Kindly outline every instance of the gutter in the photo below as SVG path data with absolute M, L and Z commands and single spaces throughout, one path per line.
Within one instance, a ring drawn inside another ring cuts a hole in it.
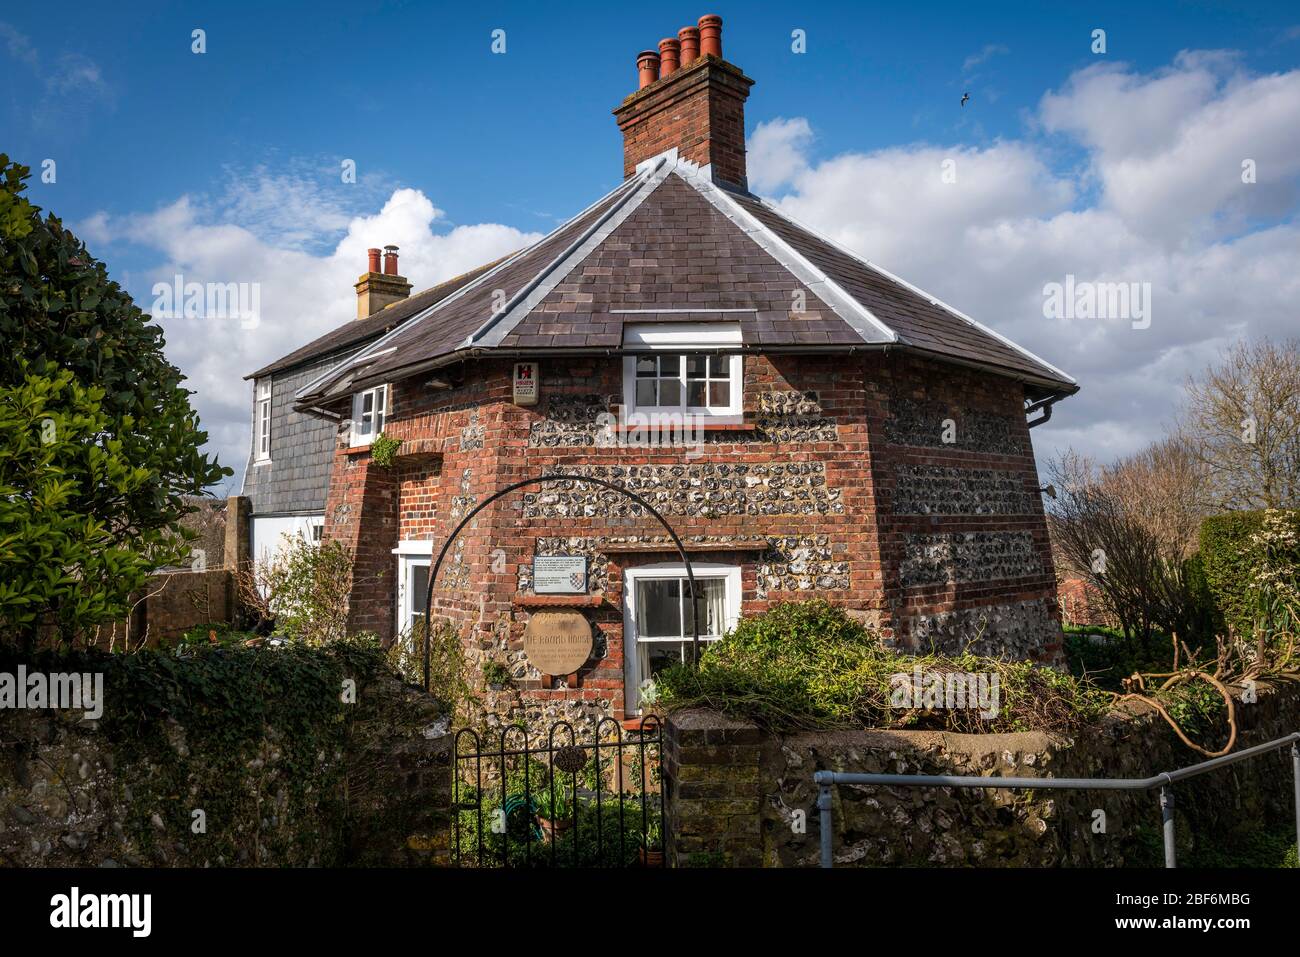
M 1026 417 L 1039 409 L 1043 413 L 1039 418 L 1028 421 L 1027 428 L 1031 429 L 1045 423 L 1051 419 L 1053 405 L 1057 402 L 1066 397 L 1066 393 L 1058 393 L 1033 403 L 1024 409 Z

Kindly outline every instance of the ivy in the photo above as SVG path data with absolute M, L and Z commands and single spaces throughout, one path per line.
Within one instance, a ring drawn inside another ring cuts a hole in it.
M 388 468 L 392 466 L 395 460 L 396 453 L 402 444 L 402 440 L 393 438 L 381 433 L 372 442 L 370 451 L 372 461 L 377 465 L 383 468 Z
M 373 681 L 390 673 L 384 652 L 375 641 L 346 640 L 315 648 L 294 644 L 278 648 L 213 647 L 189 649 L 184 657 L 156 651 L 116 656 L 95 651 L 46 652 L 20 660 L 32 671 L 104 673 L 104 713 L 93 733 L 115 760 L 110 799 L 127 810 L 118 816 L 141 864 L 168 862 L 218 866 L 267 863 L 326 866 L 343 863 L 348 821 L 344 759 L 356 729 L 357 704 L 344 702 L 345 679 L 356 682 L 359 701 Z M 0 650 L 0 667 L 10 671 L 19 661 L 11 649 Z M 207 831 L 195 834 L 193 811 L 202 810 Z

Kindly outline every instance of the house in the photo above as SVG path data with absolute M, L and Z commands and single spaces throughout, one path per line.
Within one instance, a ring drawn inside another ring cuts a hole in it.
M 326 334 L 245 377 L 253 382 L 252 441 L 240 494 L 249 498 L 250 554 L 263 561 L 284 547 L 287 537 L 301 536 L 314 543 L 321 540 L 337 430 L 334 421 L 294 409 L 296 392 L 425 309 L 446 298 L 490 268 L 491 263 L 410 297 L 411 284 L 398 273 L 398 249 L 391 245 L 384 250 L 382 272 L 379 249 L 369 249 L 368 271 L 357 282 L 357 319 Z
M 269 395 L 270 465 L 250 468 L 255 517 L 308 516 L 355 554 L 350 625 L 390 637 L 423 619 L 430 560 L 469 512 L 515 482 L 552 475 L 568 478 L 520 488 L 487 503 L 452 544 L 431 596 L 434 615 L 457 623 L 472 655 L 508 667 L 525 714 L 583 721 L 637 714 L 644 684 L 665 663 L 690 658 L 693 628 L 683 560 L 666 531 L 624 488 L 654 507 L 680 537 L 696 578 L 699 631 L 707 642 L 739 618 L 781 600 L 821 596 L 844 606 L 898 646 L 1060 661 L 1061 635 L 1053 568 L 1029 431 L 1079 387 L 1070 376 L 933 297 L 796 222 L 746 189 L 744 106 L 753 81 L 722 56 L 721 18 L 709 16 L 637 58 L 639 85 L 613 112 L 624 137 L 623 183 L 534 245 L 457 281 L 405 300 L 373 253 L 358 295 L 393 283 L 394 302 L 255 374 L 256 404 Z M 390 462 L 371 454 L 378 434 L 402 442 Z

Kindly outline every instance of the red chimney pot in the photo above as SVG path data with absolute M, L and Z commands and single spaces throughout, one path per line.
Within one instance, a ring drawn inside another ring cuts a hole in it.
M 700 32 L 698 27 L 694 26 L 680 28 L 678 34 L 680 49 L 680 66 L 686 66 L 699 57 L 700 47 Z
M 663 78 L 671 74 L 678 69 L 680 60 L 680 49 L 679 40 L 674 38 L 666 38 L 659 41 L 660 61 L 659 77 Z
M 651 50 L 638 53 L 637 62 L 639 77 L 639 89 L 643 89 L 658 79 L 660 58 L 658 52 Z
M 384 275 L 398 275 L 398 247 L 394 245 L 389 245 L 384 248 Z
M 379 248 L 370 248 L 367 250 L 368 256 L 368 272 L 373 273 L 379 273 L 381 269 L 380 264 L 380 256 L 381 252 Z
M 712 55 L 722 59 L 722 43 L 721 39 L 722 19 L 719 15 L 705 15 L 699 19 L 698 24 L 700 39 L 700 54 L 705 55 Z

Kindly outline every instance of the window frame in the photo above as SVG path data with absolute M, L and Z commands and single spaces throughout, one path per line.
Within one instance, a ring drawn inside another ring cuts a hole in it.
M 255 427 L 254 431 L 255 443 L 255 462 L 259 464 L 270 462 L 271 453 L 272 416 L 273 412 L 271 383 L 257 387 L 255 406 Z
M 628 324 L 624 331 L 623 395 L 625 416 L 629 425 L 663 422 L 703 420 L 718 424 L 741 424 L 743 420 L 744 392 L 742 341 L 739 323 L 652 323 Z M 678 406 L 637 405 L 637 383 L 648 378 L 638 376 L 638 362 L 653 355 L 659 363 L 666 357 L 677 356 L 678 374 L 674 377 L 654 376 L 655 382 L 678 380 L 681 400 Z M 693 355 L 706 358 L 705 387 L 705 406 L 689 405 L 689 382 L 701 380 L 690 375 L 690 359 Z M 724 379 L 729 383 L 729 402 L 724 405 L 708 405 L 708 383 Z M 725 377 L 712 375 L 712 362 L 720 356 L 727 364 Z
M 382 434 L 387 421 L 391 396 L 391 388 L 389 384 L 381 384 L 354 394 L 352 404 L 352 413 L 349 440 L 350 446 L 357 447 L 371 444 L 378 435 Z M 369 396 L 378 396 L 382 394 L 382 401 L 376 404 L 370 413 L 372 417 L 372 430 L 364 432 L 359 429 L 364 414 L 363 409 L 365 398 Z
M 637 626 L 637 589 L 640 582 L 650 580 L 678 580 L 682 582 L 682 601 L 686 600 L 687 578 L 685 566 L 679 563 L 657 563 L 625 569 L 623 573 L 624 586 L 623 591 L 624 619 L 623 625 L 624 655 L 625 713 L 630 716 L 641 714 L 639 685 L 643 677 L 642 647 L 679 642 L 691 643 L 691 635 L 685 635 L 681 638 L 639 638 Z M 724 581 L 725 620 L 720 633 L 725 634 L 739 622 L 743 597 L 741 566 L 693 562 L 691 567 L 697 583 L 706 579 L 720 579 Z M 701 646 L 718 639 L 701 637 Z

